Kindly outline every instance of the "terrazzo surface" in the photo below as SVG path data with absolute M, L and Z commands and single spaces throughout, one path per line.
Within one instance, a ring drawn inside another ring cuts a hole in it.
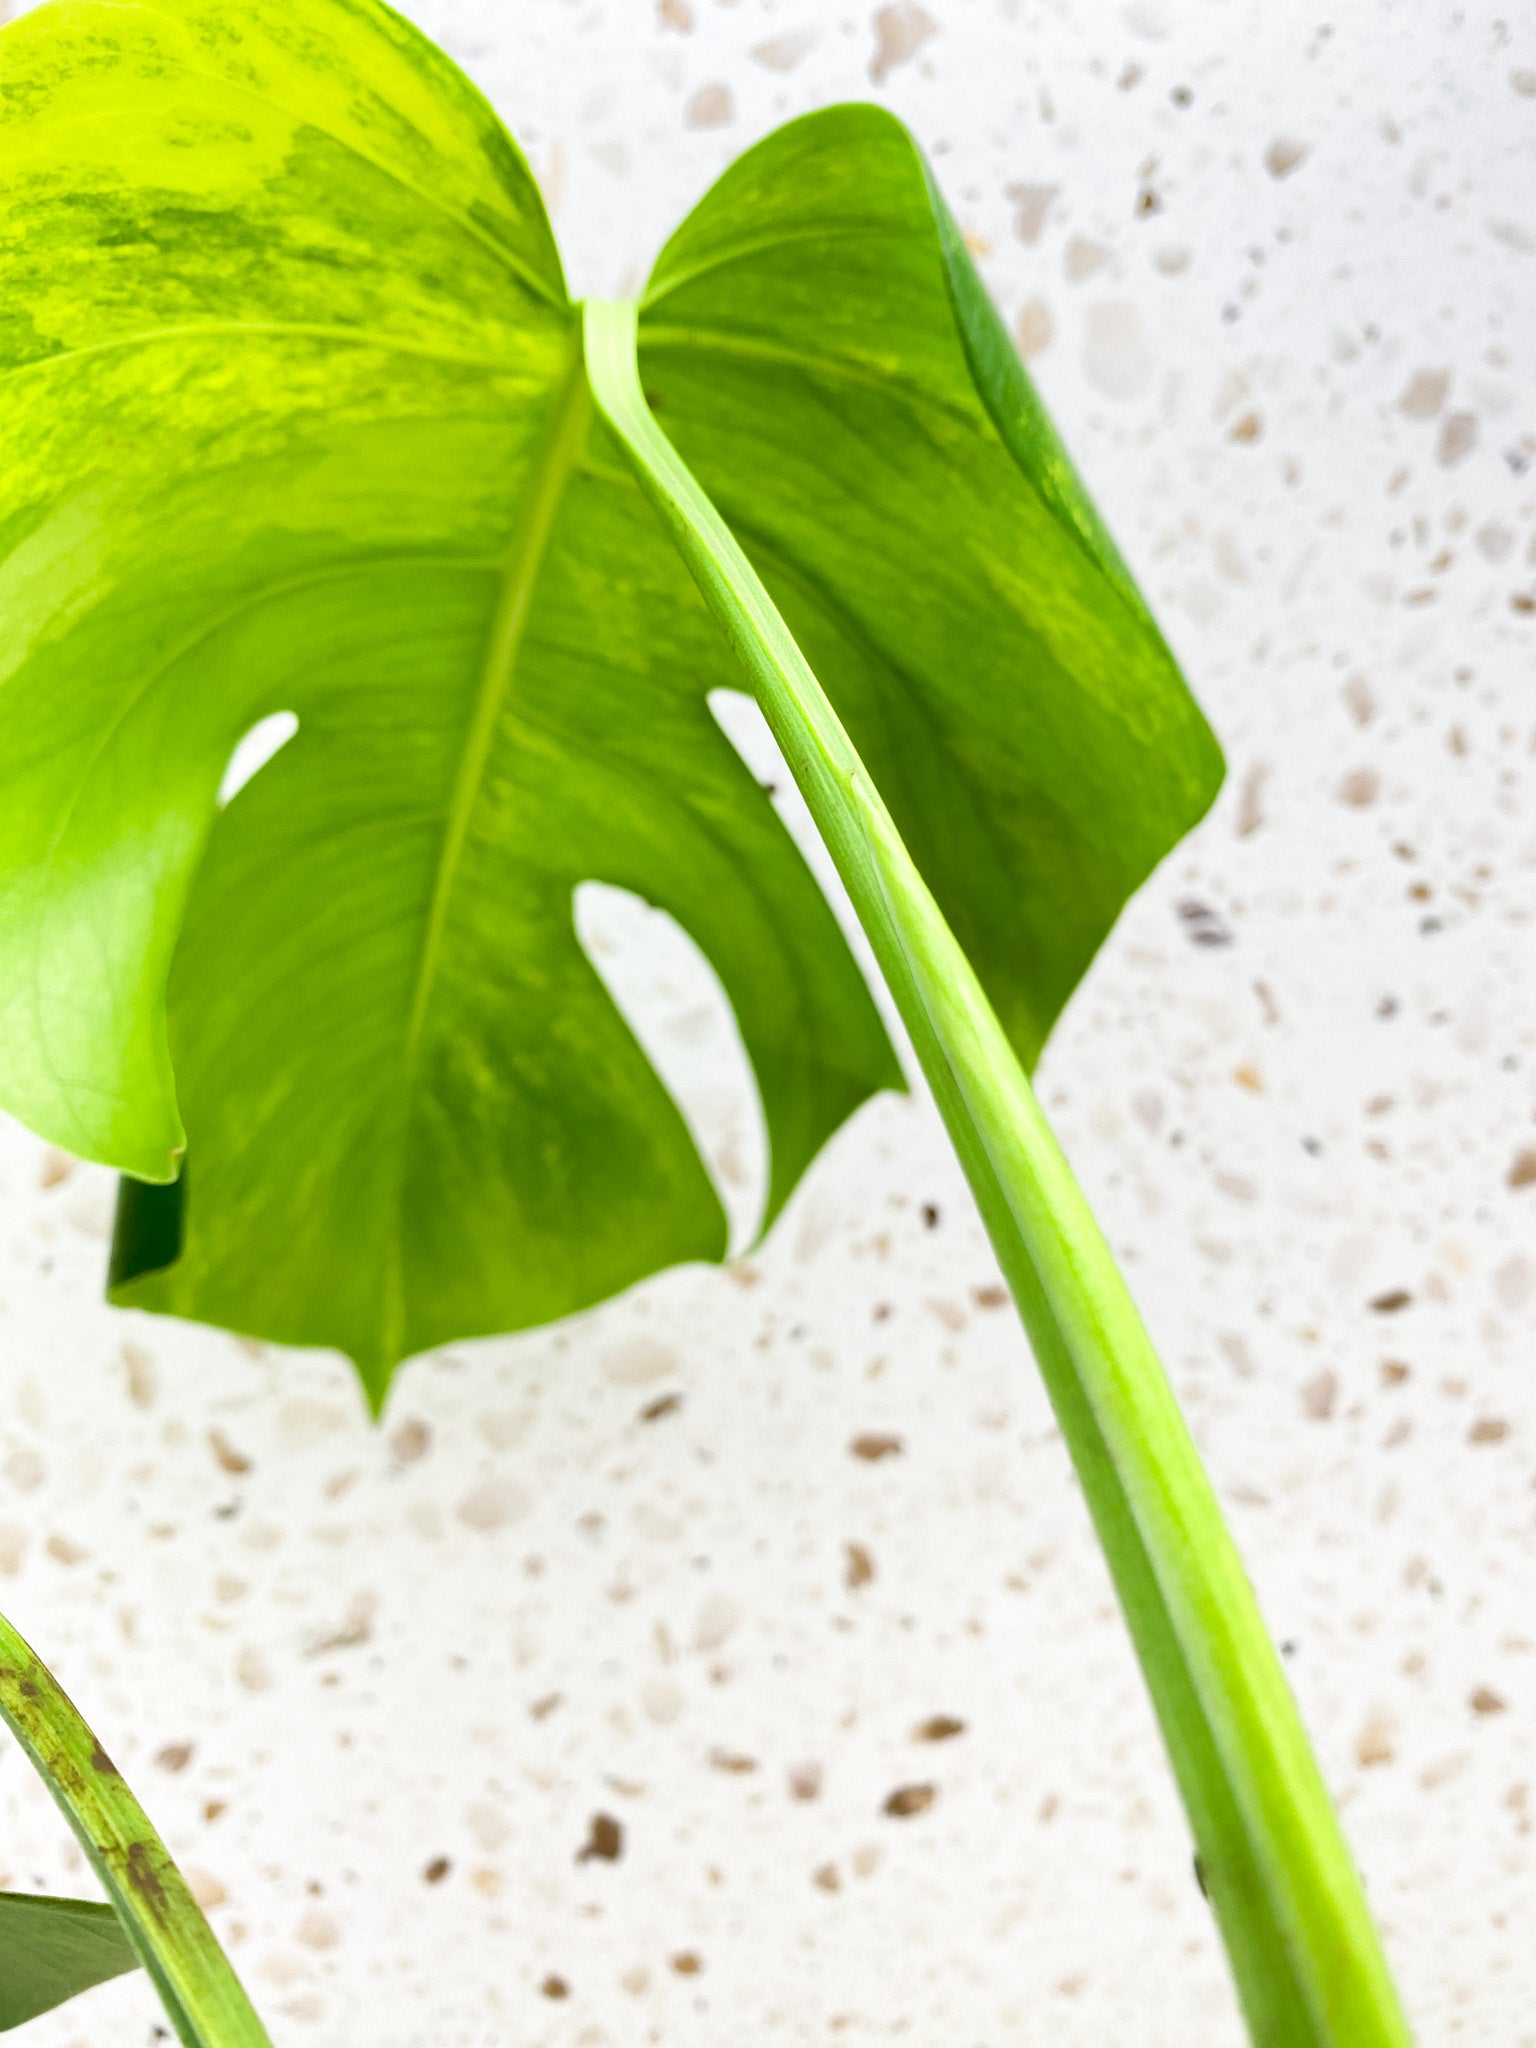
M 670 226 L 740 148 L 789 115 L 850 96 L 891 105 L 920 136 L 1058 421 L 1226 745 L 1232 772 L 1219 806 L 1130 908 L 1059 1028 L 1041 1071 L 1044 1100 L 1126 1266 L 1208 1458 L 1342 1806 L 1421 2041 L 1536 2045 L 1536 1092 L 1536 27 L 1518 11 L 1361 1 L 1345 10 L 1141 0 L 1123 8 L 954 0 L 853 9 L 768 0 L 423 0 L 408 9 L 487 90 L 531 155 L 579 292 L 634 289 Z M 932 1108 L 918 1095 L 871 1104 L 822 1159 L 767 1243 L 726 1270 L 677 1271 L 556 1331 L 458 1348 L 407 1367 L 376 1430 L 343 1363 L 114 1313 L 100 1303 L 112 1185 L 8 1125 L 0 1134 L 0 1604 L 57 1668 L 190 1870 L 282 2048 L 592 2048 L 766 2041 L 1237 2048 L 1241 2029 L 1155 1733 L 1062 1448 Z M 744 1228 L 761 1159 L 738 1051 L 690 948 L 655 919 L 600 891 L 581 906 L 588 939 L 687 1103 Z M 0 1751 L 0 1880 L 89 1894 L 90 1878 L 17 1750 Z M 128 1979 L 34 2025 L 33 2048 L 163 2039 L 148 1987 Z

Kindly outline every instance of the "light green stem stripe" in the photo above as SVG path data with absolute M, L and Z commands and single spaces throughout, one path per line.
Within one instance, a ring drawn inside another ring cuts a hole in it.
M 138 1957 L 151 1979 L 184 2048 L 271 2048 L 268 2036 L 179 1870 L 126 1783 L 52 1674 L 14 1629 L 0 1616 L 0 1712 L 59 1805 L 106 1890 Z
M 629 303 L 590 302 L 584 310 L 587 362 L 594 395 L 751 678 L 763 710 L 832 855 L 906 1024 L 1021 1310 L 1109 1561 L 1176 1770 L 1253 2039 L 1267 2048 L 1403 2048 L 1410 2038 L 1349 1853 L 1249 1583 L 1173 1394 L 1113 1259 L 980 985 L 923 882 L 841 724 L 750 563 L 645 406 L 636 363 L 637 309 Z

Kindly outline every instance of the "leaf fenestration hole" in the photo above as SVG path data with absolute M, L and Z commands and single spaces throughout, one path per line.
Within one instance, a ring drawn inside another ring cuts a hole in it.
M 237 743 L 232 752 L 219 787 L 217 802 L 222 809 L 277 753 L 297 733 L 299 720 L 292 711 L 278 711 L 265 716 L 249 729 Z
M 729 997 L 704 952 L 674 918 L 626 889 L 586 880 L 574 892 L 574 926 L 582 948 L 675 1103 L 706 1166 L 728 1218 L 730 1255 L 739 1255 L 755 1241 L 767 1196 L 768 1142 L 759 1091 Z

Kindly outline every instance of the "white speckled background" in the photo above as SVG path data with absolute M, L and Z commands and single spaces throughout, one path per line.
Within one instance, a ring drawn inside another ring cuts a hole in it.
M 500 105 L 546 184 L 576 290 L 634 287 L 670 225 L 737 150 L 784 117 L 847 95 L 885 99 L 922 137 L 1059 421 L 1228 747 L 1233 773 L 1219 808 L 1131 909 L 1060 1027 L 1043 1093 L 1134 1280 L 1243 1543 L 1339 1796 L 1423 2042 L 1536 2043 L 1536 1355 L 1536 400 L 1536 27 L 1515 8 L 961 1 L 851 8 L 795 0 L 416 0 L 415 13 Z M 885 1099 L 842 1135 L 764 1251 L 731 1272 L 683 1270 L 562 1329 L 414 1363 L 375 1433 L 343 1364 L 108 1312 L 99 1301 L 112 1187 L 8 1127 L 0 1142 L 0 1603 L 59 1670 L 196 1877 L 282 2048 L 588 2048 L 768 2041 L 1235 2048 L 1241 2033 L 1150 1718 L 1045 1402 L 929 1107 Z M 750 1207 L 754 1123 L 729 1040 L 685 949 L 601 901 L 590 927 L 685 1090 L 738 1205 Z M 89 1891 L 89 1878 L 17 1751 L 0 1752 L 0 1880 Z M 151 2040 L 152 1995 L 129 1979 L 36 2025 L 35 2048 Z M 621 1829 L 622 1855 L 577 1860 L 599 1814 Z M 926 1811 L 887 1817 L 888 1794 L 931 1785 Z M 913 1739 L 935 1715 L 965 1723 L 946 1741 Z

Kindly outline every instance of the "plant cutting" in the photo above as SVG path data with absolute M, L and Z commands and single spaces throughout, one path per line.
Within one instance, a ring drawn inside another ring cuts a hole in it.
M 740 158 L 671 238 L 638 302 L 573 304 L 533 177 L 491 110 L 444 56 L 376 0 L 54 0 L 1 34 L 0 778 L 0 1102 L 52 1141 L 124 1174 L 110 1276 L 114 1301 L 351 1355 L 376 1412 L 402 1359 L 450 1340 L 524 1328 L 577 1311 L 676 1262 L 725 1256 L 724 1214 L 685 1123 L 576 941 L 571 897 L 583 880 L 612 883 L 667 911 L 699 943 L 729 996 L 758 1085 L 771 1156 L 765 1230 L 832 1131 L 902 1070 L 828 904 L 709 709 L 714 690 L 751 689 L 832 856 L 961 1160 L 1040 1364 L 1144 1668 L 1252 2038 L 1282 2048 L 1404 2043 L 1408 2035 L 1344 1841 L 1235 1549 L 1150 1341 L 1027 1080 L 1048 1031 L 1125 901 L 1215 796 L 1221 755 L 1036 397 L 917 145 L 880 109 L 842 106 L 792 124 Z M 157 1906 L 119 1876 L 68 1703 L 10 1643 L 0 1705 L 72 1818 L 183 2040 L 212 2048 L 264 2038 L 190 1901 L 167 1877 Z M 237 745 L 281 719 L 286 743 L 232 796 L 225 777 Z

